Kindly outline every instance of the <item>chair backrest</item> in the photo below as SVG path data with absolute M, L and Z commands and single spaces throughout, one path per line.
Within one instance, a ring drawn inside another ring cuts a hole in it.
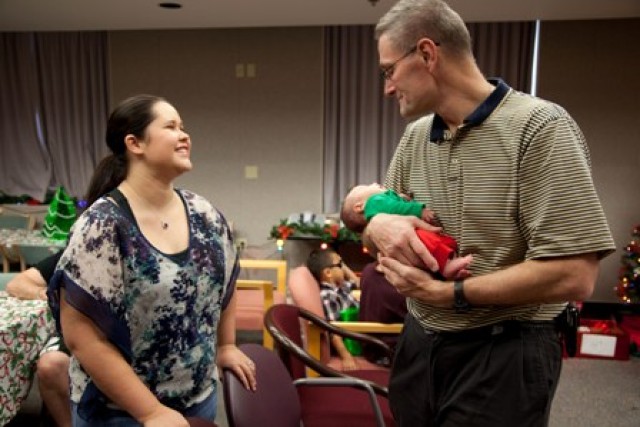
M 292 349 L 298 348 L 304 352 L 304 345 L 302 337 L 302 333 L 299 307 L 291 305 L 281 304 L 270 308 L 265 315 L 265 325 L 268 331 L 275 340 L 275 348 L 280 358 L 283 362 L 293 379 L 306 378 L 306 367 L 302 360 L 292 354 Z
M 263 425 L 283 427 L 299 427 L 301 419 L 301 410 L 299 398 L 291 379 L 282 362 L 275 353 L 257 344 L 244 344 L 239 347 L 255 363 L 256 369 L 257 391 L 252 391 L 245 389 L 242 383 L 230 369 L 223 369 L 223 390 L 225 409 L 229 427 L 253 427 Z
M 32 216 L 26 215 L 12 214 L 0 213 L 0 228 L 11 229 L 32 229 L 34 225 L 34 220 Z
M 7 283 L 15 277 L 19 273 L 0 273 L 0 291 L 4 291 L 6 288 Z
M 289 278 L 289 290 L 293 304 L 310 312 L 321 318 L 325 318 L 324 311 L 320 294 L 320 289 L 317 281 L 313 276 L 311 272 L 305 265 L 294 268 L 290 271 Z M 321 340 L 321 361 L 326 364 L 330 358 L 330 346 L 328 338 Z
M 313 276 L 310 270 L 305 266 L 300 266 L 291 270 L 289 274 L 289 291 L 294 304 L 307 310 L 323 318 L 324 314 L 320 294 L 320 289 L 317 281 Z
M 274 270 L 276 274 L 276 290 L 282 294 L 280 295 L 286 296 L 287 274 L 287 264 L 286 260 L 260 259 L 240 259 L 239 262 L 242 270 L 258 269 L 259 270 Z

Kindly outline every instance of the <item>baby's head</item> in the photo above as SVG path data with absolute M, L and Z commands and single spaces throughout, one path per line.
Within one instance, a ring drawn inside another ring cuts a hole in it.
M 383 193 L 386 189 L 376 182 L 368 185 L 359 185 L 354 187 L 348 192 L 343 201 L 341 211 L 341 219 L 347 228 L 355 232 L 361 233 L 363 231 L 367 224 L 364 214 L 364 208 L 367 200 L 372 196 L 376 194 Z

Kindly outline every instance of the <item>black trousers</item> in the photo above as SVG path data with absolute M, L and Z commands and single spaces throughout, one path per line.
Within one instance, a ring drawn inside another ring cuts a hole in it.
M 390 405 L 398 427 L 444 426 L 449 427 L 508 427 L 547 426 L 552 402 L 560 374 L 562 361 L 561 341 L 552 322 L 507 322 L 456 333 L 441 333 L 426 331 L 411 315 L 407 315 L 404 328 L 399 341 L 389 386 Z

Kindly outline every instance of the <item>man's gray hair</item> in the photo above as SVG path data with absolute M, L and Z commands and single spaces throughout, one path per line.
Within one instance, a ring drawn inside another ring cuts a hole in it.
M 402 51 L 407 51 L 415 46 L 418 40 L 426 37 L 439 44 L 440 48 L 455 56 L 462 55 L 472 55 L 470 34 L 462 18 L 442 0 L 399 0 L 379 21 L 375 30 L 375 36 L 377 40 L 384 34 L 395 48 Z

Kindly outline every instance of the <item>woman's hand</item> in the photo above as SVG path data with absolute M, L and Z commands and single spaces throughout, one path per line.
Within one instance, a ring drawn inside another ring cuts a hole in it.
M 218 347 L 217 362 L 219 368 L 228 368 L 232 370 L 242 382 L 245 388 L 249 390 L 255 391 L 257 387 L 256 374 L 256 367 L 254 362 L 247 356 L 234 344 L 226 344 Z
M 188 427 L 189 423 L 183 415 L 176 411 L 164 405 L 158 405 L 156 409 L 152 413 L 140 420 L 144 427 Z
M 431 231 L 439 232 L 440 228 L 431 225 L 415 217 L 385 214 L 379 214 L 374 216 L 366 228 L 364 236 L 373 248 L 380 255 L 393 258 L 404 264 L 426 269 L 433 272 L 439 271 L 437 262 L 417 236 L 415 229 L 420 228 Z

